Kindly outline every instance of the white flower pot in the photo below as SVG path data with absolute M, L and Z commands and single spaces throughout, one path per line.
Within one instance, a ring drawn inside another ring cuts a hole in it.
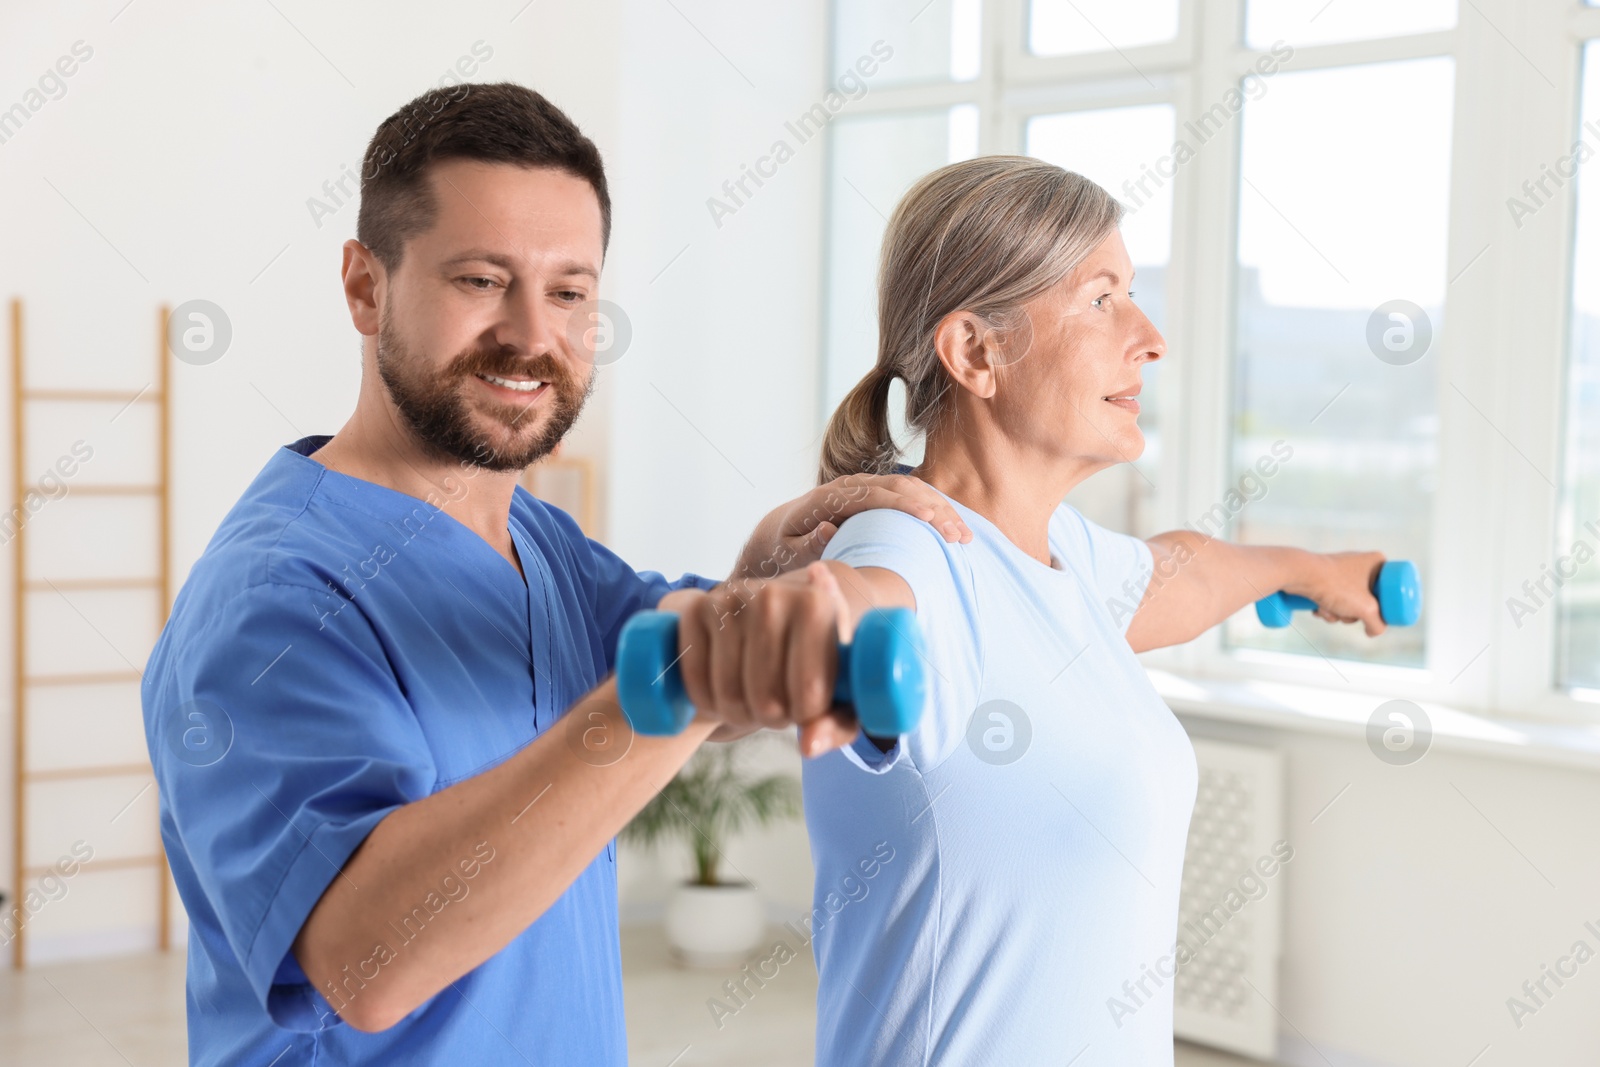
M 735 967 L 745 962 L 759 945 L 767 926 L 764 906 L 758 891 L 746 882 L 714 886 L 683 884 L 676 889 L 668 904 L 665 919 L 665 930 L 671 953 L 678 962 L 686 966 L 712 968 Z

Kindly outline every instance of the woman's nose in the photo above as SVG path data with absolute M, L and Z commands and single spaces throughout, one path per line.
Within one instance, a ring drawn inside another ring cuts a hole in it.
M 1162 334 L 1141 310 L 1140 315 L 1142 330 L 1137 343 L 1138 354 L 1137 358 L 1139 362 L 1148 362 L 1158 360 L 1166 354 L 1166 343 Z

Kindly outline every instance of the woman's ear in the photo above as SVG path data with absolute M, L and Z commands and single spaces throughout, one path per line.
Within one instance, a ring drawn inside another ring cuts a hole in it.
M 936 353 L 952 381 L 980 399 L 989 399 L 994 396 L 997 385 L 996 368 L 1007 362 L 1001 349 L 999 334 L 970 311 L 956 311 L 945 316 L 936 329 L 934 341 Z

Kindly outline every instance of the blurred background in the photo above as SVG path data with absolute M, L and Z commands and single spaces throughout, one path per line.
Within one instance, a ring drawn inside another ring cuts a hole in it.
M 810 487 L 825 417 L 873 361 L 876 254 L 887 217 L 912 180 L 945 163 L 985 153 L 1028 153 L 1088 175 L 1123 201 L 1137 297 L 1170 346 L 1144 379 L 1145 454 L 1093 477 L 1068 498 L 1098 523 L 1141 536 L 1182 526 L 1247 542 L 1374 550 L 1418 563 L 1427 593 L 1421 624 L 1370 641 L 1306 617 L 1269 632 L 1247 611 L 1193 643 L 1144 657 L 1158 686 L 1197 743 L 1202 772 L 1182 908 L 1205 950 L 1176 976 L 1180 1062 L 1375 1066 L 1593 1064 L 1599 1043 L 1600 865 L 1600 172 L 1600 10 L 1577 0 L 645 0 L 349 3 L 111 0 L 9 8 L 0 19 L 0 291 L 9 305 L 0 422 L 15 506 L 0 522 L 7 613 L 0 839 L 10 975 L 0 980 L 0 1036 L 27 1062 L 181 1063 L 184 914 L 165 877 L 138 701 L 138 675 L 175 592 L 222 517 L 277 446 L 341 426 L 356 399 L 360 348 L 338 285 L 341 243 L 355 234 L 355 172 L 377 122 L 432 85 L 511 79 L 547 94 L 601 146 L 616 215 L 602 293 L 613 305 L 597 393 L 563 451 L 527 479 L 638 569 L 723 575 L 764 512 Z M 815 981 L 807 948 L 747 1005 L 722 992 L 737 963 L 685 968 L 663 926 L 695 861 L 688 837 L 624 843 L 619 862 L 631 1042 L 635 1063 L 810 1063 Z M 802 822 L 782 816 L 728 834 L 722 875 L 752 885 L 775 938 L 811 907 L 812 871 Z M 748 776 L 798 777 L 799 756 L 781 736 L 740 751 Z M 1239 902 L 1238 877 L 1280 841 L 1293 858 Z M 167 343 L 173 317 L 204 335 L 187 349 Z

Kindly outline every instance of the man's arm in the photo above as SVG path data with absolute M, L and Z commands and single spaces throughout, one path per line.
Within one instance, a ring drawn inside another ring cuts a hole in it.
M 1314 553 L 1291 547 L 1238 545 L 1189 531 L 1172 531 L 1149 538 L 1153 573 L 1125 636 L 1136 653 L 1189 641 L 1242 608 L 1278 590 L 1308 597 L 1319 605 L 1316 615 L 1330 621 L 1363 623 L 1368 637 L 1386 629 L 1369 587 L 1385 557 L 1375 552 Z
M 417 908 L 482 842 L 495 851 L 474 877 L 472 891 L 430 917 L 426 931 L 392 956 L 338 1009 L 341 1019 L 364 1031 L 385 1030 L 504 947 L 548 909 L 608 842 L 678 770 L 721 723 L 736 730 L 799 725 L 803 750 L 810 756 L 850 742 L 856 732 L 829 718 L 839 628 L 850 600 L 834 579 L 832 565 L 821 564 L 748 591 L 679 589 L 662 600 L 661 608 L 679 612 L 679 668 L 697 717 L 678 738 L 634 736 L 625 756 L 603 767 L 585 761 L 584 732 L 597 728 L 629 733 L 610 679 L 573 706 L 556 726 L 495 768 L 398 808 L 376 824 L 318 900 L 290 947 L 303 972 L 319 990 L 343 990 L 342 981 L 392 936 L 391 927 Z
M 579 727 L 629 732 L 616 698 L 615 681 L 608 680 L 578 703 L 558 725 L 495 768 L 395 810 L 372 830 L 319 900 L 292 945 L 295 958 L 318 990 L 338 989 L 346 971 L 373 957 L 375 945 L 392 942 L 391 922 L 399 922 L 430 895 L 484 841 L 494 856 L 473 879 L 471 893 L 431 916 L 424 934 L 411 941 L 350 997 L 339 1015 L 349 1024 L 368 1033 L 386 1029 L 504 947 L 546 911 L 635 813 L 673 776 L 717 725 L 711 720 L 696 720 L 677 738 L 635 736 L 624 758 L 603 767 L 586 763 Z

